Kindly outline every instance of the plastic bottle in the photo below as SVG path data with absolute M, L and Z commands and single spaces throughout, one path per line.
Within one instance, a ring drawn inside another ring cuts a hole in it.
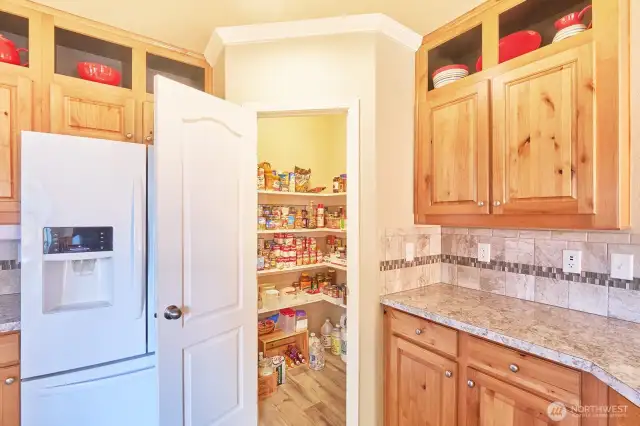
M 325 224 L 325 212 L 324 205 L 321 203 L 318 204 L 317 213 L 317 227 L 320 228 L 324 228 Z
M 341 357 L 342 361 L 346 363 L 347 361 L 347 330 L 346 328 L 342 328 L 341 333 Z
M 334 355 L 339 356 L 341 353 L 341 338 L 340 325 L 336 324 L 331 334 L 332 339 L 331 352 Z
M 318 371 L 323 369 L 325 365 L 324 352 L 324 348 L 319 338 L 315 334 L 311 332 L 309 340 L 309 365 L 310 369 Z
M 333 327 L 329 318 L 327 318 L 325 322 L 321 328 L 321 342 L 325 350 L 330 350 L 332 345 L 332 339 L 331 334 L 333 330 Z

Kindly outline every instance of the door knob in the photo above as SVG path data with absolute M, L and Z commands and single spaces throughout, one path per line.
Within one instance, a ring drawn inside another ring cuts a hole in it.
M 146 136 L 145 140 L 149 142 L 152 141 L 152 136 L 148 135 L 149 136 Z
M 517 373 L 519 371 L 519 367 L 515 364 L 511 364 L 510 367 L 509 367 L 512 372 Z
M 453 373 L 451 371 L 447 370 L 445 371 L 445 375 L 447 378 L 451 378 L 453 375 Z
M 15 378 L 11 377 L 10 377 L 6 379 L 5 378 L 5 383 L 6 385 L 10 385 L 14 383 L 15 382 Z
M 165 319 L 170 320 L 176 320 L 182 317 L 182 313 L 181 309 L 174 305 L 170 305 L 165 309 L 164 314 Z
M 479 201 L 478 204 L 479 207 L 483 207 L 485 203 L 483 202 L 485 201 Z
M 472 380 L 468 380 L 467 384 L 469 388 L 471 388 L 475 387 L 475 382 Z
M 125 135 L 127 139 L 131 139 L 133 137 L 132 133 L 128 133 Z
M 499 201 L 494 201 L 494 205 L 495 207 L 499 207 L 501 204 L 501 202 Z
M 421 335 L 422 333 L 422 329 L 419 328 L 415 330 L 415 334 L 417 335 Z

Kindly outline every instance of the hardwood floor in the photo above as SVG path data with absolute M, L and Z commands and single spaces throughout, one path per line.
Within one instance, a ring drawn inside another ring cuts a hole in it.
M 279 387 L 276 393 L 259 403 L 259 426 L 344 426 L 346 422 L 346 365 L 339 357 L 327 353 L 325 369 L 321 371 L 314 371 L 306 367 L 287 371 L 287 382 Z

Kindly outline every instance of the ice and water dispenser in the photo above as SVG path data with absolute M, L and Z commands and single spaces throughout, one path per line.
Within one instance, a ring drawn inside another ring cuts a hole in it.
M 43 235 L 43 313 L 53 313 L 71 310 L 88 309 L 111 306 L 114 298 L 114 267 L 113 244 L 113 227 L 104 226 L 100 227 L 44 227 Z

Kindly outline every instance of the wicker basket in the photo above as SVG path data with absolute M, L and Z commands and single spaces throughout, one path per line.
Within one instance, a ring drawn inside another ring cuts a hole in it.
M 276 324 L 273 320 L 264 320 L 258 322 L 258 330 L 259 336 L 262 336 L 271 333 L 275 330 Z

